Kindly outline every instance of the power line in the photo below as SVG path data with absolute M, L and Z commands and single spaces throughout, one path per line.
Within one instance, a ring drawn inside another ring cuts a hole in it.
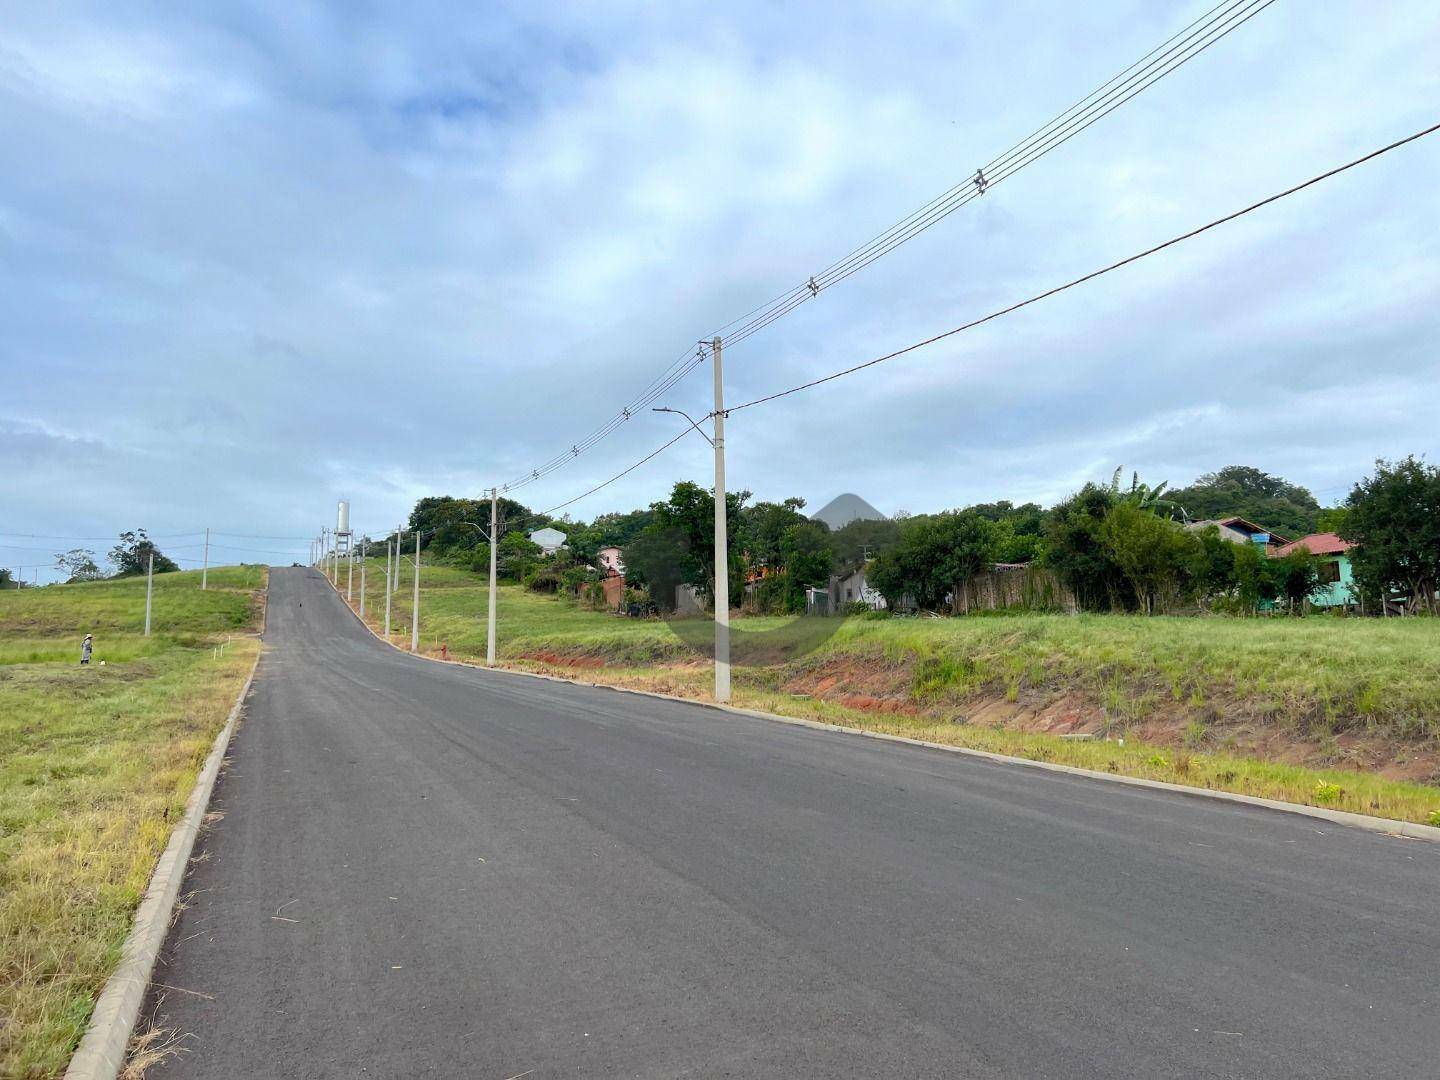
M 910 353 L 1023 308 L 1090 281 L 1190 239 L 1370 161 L 1398 148 L 1435 133 L 1440 127 L 1439 123 L 1384 146 L 1229 214 L 1135 254 L 979 318 L 884 355 L 778 392 L 773 393 L 727 408 L 725 415 L 764 404 L 824 384 Z M 547 515 L 600 491 L 652 460 L 691 432 L 689 427 L 610 479 L 544 512 Z
M 1440 130 L 1438 123 L 1303 182 L 1150 248 L 1060 285 L 961 325 L 887 354 L 790 388 L 763 396 L 726 409 L 727 414 L 769 402 L 831 381 L 901 356 L 1003 316 L 1109 273 L 1208 231 L 1369 161 L 1388 152 Z
M 994 185 L 1032 164 L 1210 47 L 1275 1 L 1271 0 L 1224 0 L 1050 121 L 940 196 L 796 287 L 723 326 L 707 340 L 735 327 L 721 342 L 725 347 L 739 343 L 923 232 Z M 709 357 L 704 343 L 693 353 L 687 351 L 675 360 L 620 411 L 595 430 L 545 462 L 499 486 L 507 493 L 539 480 L 588 451 L 673 387 Z
M 724 338 L 723 345 L 731 347 L 923 232 L 964 205 L 982 196 L 988 189 L 1041 158 L 1213 45 L 1275 0 L 1226 0 L 1046 125 L 913 214 L 797 288 L 777 298 L 768 309 Z

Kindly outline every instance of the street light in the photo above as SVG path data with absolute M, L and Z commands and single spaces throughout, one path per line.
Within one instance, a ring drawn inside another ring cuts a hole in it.
M 652 409 L 658 412 L 671 412 L 682 416 L 709 442 L 714 451 L 714 551 L 715 555 L 713 596 L 715 625 L 714 698 L 718 702 L 729 702 L 731 695 L 729 613 L 728 538 L 725 474 L 723 377 L 722 364 L 722 339 L 717 336 L 709 344 L 713 370 L 714 410 L 705 418 L 713 421 L 713 437 L 706 434 L 695 420 L 682 411 L 665 407 Z
M 651 411 L 666 413 L 670 413 L 680 415 L 685 418 L 696 431 L 713 447 L 715 446 L 714 440 L 709 437 L 700 427 L 698 422 L 691 417 L 684 411 L 667 407 L 654 407 Z M 709 415 L 702 419 L 711 419 Z

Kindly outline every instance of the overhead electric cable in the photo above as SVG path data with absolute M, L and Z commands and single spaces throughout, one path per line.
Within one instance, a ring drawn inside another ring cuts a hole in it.
M 890 353 L 810 381 L 727 408 L 726 415 L 808 389 L 885 362 L 991 321 L 1121 268 L 1220 226 L 1371 160 L 1397 148 L 1429 135 L 1440 129 L 1437 124 L 1389 144 L 1365 155 L 1178 236 L 1050 289 L 966 323 Z
M 1440 131 L 1440 122 L 1224 216 L 1137 253 L 991 313 L 884 355 L 801 384 L 726 408 L 725 415 L 764 404 L 824 384 L 910 353 L 1028 306 L 1095 279 L 1209 231 L 1370 161 L 1398 148 Z M 542 513 L 548 514 L 579 501 L 607 487 L 655 458 L 685 437 L 693 429 L 687 428 L 612 478 Z
M 806 281 L 721 327 L 719 334 L 725 347 L 743 341 L 924 231 L 993 186 L 1041 158 L 1238 28 L 1275 0 L 1224 0 L 1050 121 L 935 199 Z M 499 486 L 507 492 L 533 483 L 588 451 L 680 381 L 707 358 L 708 347 L 702 344 L 694 353 L 684 352 L 620 411 L 595 430 L 545 462 Z

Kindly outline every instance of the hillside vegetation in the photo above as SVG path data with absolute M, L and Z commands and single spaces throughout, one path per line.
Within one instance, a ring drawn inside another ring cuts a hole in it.
M 116 962 L 149 877 L 192 788 L 195 776 L 253 664 L 263 606 L 264 569 L 259 567 L 212 568 L 203 593 L 198 571 L 156 575 L 151 638 L 143 637 L 145 580 L 129 579 L 0 592 L 0 1019 L 0 1075 L 10 1078 L 59 1077 L 84 1030 L 96 997 Z M 78 665 L 80 642 L 86 632 L 94 634 L 94 656 L 88 668 Z
M 1440 819 L 1440 621 L 1429 619 L 1143 618 L 1119 615 L 1062 616 L 1027 613 L 944 619 L 794 619 L 735 616 L 736 700 L 772 710 L 1114 771 L 1425 822 Z M 585 609 L 570 601 L 503 584 L 499 591 L 499 655 L 508 665 L 704 698 L 709 692 L 709 660 L 692 646 L 709 641 L 709 620 L 628 619 Z M 422 650 L 470 659 L 484 656 L 487 594 L 484 576 L 453 568 L 427 567 L 422 576 Z M 393 605 L 396 644 L 409 645 L 410 580 L 407 572 Z M 378 629 L 383 611 L 383 591 L 369 595 L 367 621 Z

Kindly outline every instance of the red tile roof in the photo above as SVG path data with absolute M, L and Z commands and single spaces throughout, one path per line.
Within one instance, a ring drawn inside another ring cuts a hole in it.
M 1276 555 L 1282 556 L 1302 545 L 1312 553 L 1318 555 L 1329 555 L 1342 554 L 1354 545 L 1335 534 L 1327 532 L 1309 535 L 1280 548 Z

